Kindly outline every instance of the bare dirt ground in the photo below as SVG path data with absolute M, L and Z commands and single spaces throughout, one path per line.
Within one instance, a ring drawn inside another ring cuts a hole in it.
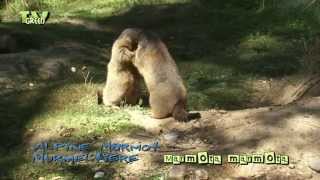
M 139 154 L 140 160 L 126 166 L 120 171 L 127 174 L 123 176 L 131 176 L 136 177 L 142 174 L 149 175 L 161 171 L 167 173 L 171 177 L 179 179 L 183 177 L 191 179 L 200 179 L 196 176 L 208 177 L 210 179 L 311 179 L 315 180 L 320 178 L 320 174 L 310 168 L 310 162 L 314 159 L 319 159 L 320 139 L 319 131 L 320 125 L 320 96 L 303 100 L 291 105 L 274 107 L 267 107 L 234 111 L 213 110 L 200 112 L 202 118 L 185 123 L 177 122 L 171 118 L 159 120 L 153 119 L 139 111 L 129 111 L 132 123 L 142 126 L 145 130 L 144 132 L 139 132 L 124 136 L 120 134 L 116 136 L 112 139 L 113 142 L 142 143 L 150 143 L 159 140 L 161 145 L 160 151 L 155 153 L 148 152 Z M 221 154 L 225 159 L 227 154 L 248 154 L 269 152 L 272 151 L 281 154 L 288 155 L 290 159 L 290 165 L 273 165 L 257 164 L 241 165 L 229 164 L 226 162 L 221 165 L 214 165 L 202 166 L 189 164 L 173 165 L 163 163 L 163 154 L 173 154 L 178 155 L 191 154 L 206 151 L 212 154 Z M 48 136 L 48 131 L 39 132 L 33 138 L 32 142 L 41 141 L 52 138 L 52 134 Z M 196 172 L 204 172 L 200 176 Z
M 131 116 L 132 123 L 142 126 L 145 130 L 124 136 L 120 134 L 114 137 L 111 141 L 115 142 L 140 143 L 145 144 L 159 141 L 161 146 L 160 151 L 139 153 L 139 160 L 131 164 L 126 165 L 119 173 L 125 173 L 126 177 L 137 177 L 143 175 L 150 175 L 156 173 L 163 172 L 171 178 L 204 179 L 306 179 L 320 179 L 320 174 L 310 168 L 310 164 L 312 160 L 320 158 L 320 136 L 319 132 L 320 126 L 320 97 L 314 97 L 302 100 L 296 103 L 284 106 L 278 106 L 239 110 L 235 111 L 213 110 L 200 112 L 202 117 L 186 123 L 178 122 L 170 118 L 160 120 L 150 118 L 149 115 L 143 114 L 139 111 L 128 110 Z M 202 165 L 186 164 L 182 163 L 178 165 L 167 164 L 163 162 L 163 155 L 168 154 L 182 155 L 185 154 L 193 154 L 206 151 L 212 154 L 216 154 L 223 155 L 223 159 L 229 154 L 248 154 L 269 152 L 271 151 L 277 154 L 289 155 L 290 165 L 278 165 L 256 164 L 241 165 L 224 162 L 222 165 Z M 47 138 L 52 138 L 52 134 L 48 136 L 48 131 L 38 131 L 31 140 L 32 144 Z
M 303 100 L 291 105 L 274 107 L 267 107 L 252 109 L 248 109 L 237 111 L 220 111 L 216 110 L 201 112 L 202 118 L 186 123 L 180 123 L 171 119 L 159 120 L 151 119 L 139 114 L 139 112 L 132 112 L 134 123 L 144 126 L 147 131 L 152 134 L 159 134 L 161 129 L 163 133 L 160 136 L 165 147 L 160 154 L 170 154 L 170 148 L 176 154 L 188 154 L 188 152 L 195 152 L 205 150 L 214 154 L 228 154 L 264 152 L 274 151 L 276 153 L 288 155 L 290 159 L 290 165 L 264 165 L 260 164 L 238 165 L 225 164 L 220 167 L 216 166 L 199 167 L 206 169 L 210 177 L 220 178 L 269 179 L 319 179 L 320 175 L 316 172 L 310 169 L 309 164 L 312 158 L 319 158 L 320 138 L 319 130 L 320 126 L 320 96 Z M 136 165 L 134 165 L 133 173 L 148 167 L 154 167 L 147 158 L 142 158 L 140 170 Z M 165 138 L 169 133 L 177 135 L 177 138 Z M 150 135 L 149 141 L 156 137 Z M 189 168 L 194 169 L 191 165 Z

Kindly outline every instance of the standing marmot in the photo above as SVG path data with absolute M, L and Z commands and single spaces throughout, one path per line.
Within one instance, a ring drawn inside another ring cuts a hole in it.
M 102 95 L 103 104 L 108 105 L 119 105 L 123 101 L 129 104 L 133 104 L 137 103 L 139 94 L 139 88 L 138 90 L 139 84 L 140 76 L 136 68 L 132 65 L 132 60 L 135 55 L 133 51 L 136 47 L 131 46 L 134 44 L 131 39 L 132 34 L 126 32 L 122 32 L 120 36 L 117 38 L 112 47 L 111 58 L 107 68 L 108 72 L 106 83 L 102 93 L 98 93 L 98 103 Z
M 166 46 L 156 34 L 132 28 L 133 29 L 126 29 L 125 32 L 131 32 L 131 39 L 137 43 L 132 46 L 137 46 L 135 52 L 135 56 L 132 61 L 134 65 L 142 76 L 143 77 L 150 95 L 149 100 L 153 118 L 165 118 L 171 115 L 177 120 L 182 121 L 188 120 L 188 113 L 186 110 L 187 92 L 182 79 L 179 74 L 176 63 L 168 51 Z

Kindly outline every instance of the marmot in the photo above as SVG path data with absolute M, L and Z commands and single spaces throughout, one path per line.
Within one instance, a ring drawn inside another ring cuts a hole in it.
M 136 47 L 135 55 L 132 61 L 134 65 L 142 76 L 144 80 L 149 93 L 149 101 L 153 118 L 162 119 L 160 118 L 165 118 L 171 115 L 177 120 L 182 121 L 188 121 L 188 112 L 186 111 L 187 91 L 180 75 L 176 64 L 165 45 L 156 34 L 138 29 L 132 28 L 130 29 L 126 29 L 125 32 L 131 32 L 131 40 L 135 43 L 131 46 Z
M 123 101 L 129 104 L 133 104 L 137 103 L 139 95 L 139 84 L 140 76 L 136 68 L 132 65 L 132 60 L 135 54 L 133 51 L 136 47 L 131 46 L 135 43 L 132 42 L 130 37 L 133 36 L 129 33 L 124 31 L 120 35 L 116 40 L 112 46 L 111 59 L 107 67 L 108 70 L 106 84 L 104 88 L 102 93 L 102 98 L 103 104 L 108 105 L 113 105 L 118 106 Z M 101 94 L 98 93 L 98 104 L 99 102 L 99 97 Z

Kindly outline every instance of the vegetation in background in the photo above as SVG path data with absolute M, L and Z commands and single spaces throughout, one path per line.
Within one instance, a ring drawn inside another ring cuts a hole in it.
M 4 11 L 4 16 L 9 19 L 13 19 L 17 20 L 19 17 L 19 12 L 26 10 L 49 10 L 53 16 L 53 18 L 70 17 L 93 18 L 110 16 L 111 15 L 116 15 L 117 13 L 126 11 L 135 6 L 140 5 L 148 5 L 171 4 L 188 2 L 190 0 L 148 0 L 150 1 L 142 0 L 106 0 L 108 1 L 100 0 L 93 0 L 89 2 L 84 0 L 65 0 L 61 1 L 57 0 L 13 0 L 9 0 Z
M 250 82 L 260 80 L 277 79 L 310 71 L 319 73 L 319 43 L 317 39 L 320 27 L 320 4 L 318 0 L 305 1 L 301 0 L 262 0 L 258 1 L 220 0 L 151 0 L 94 0 L 90 1 L 84 0 L 8 0 L 6 5 L 3 0 L 1 6 L 2 20 L 6 22 L 0 24 L 0 28 L 8 28 L 15 32 L 22 30 L 27 33 L 17 36 L 21 48 L 44 49 L 58 42 L 73 42 L 110 49 L 113 40 L 123 28 L 134 26 L 147 28 L 155 31 L 160 34 L 176 61 L 188 89 L 188 106 L 190 110 L 204 110 L 213 108 L 234 109 L 241 109 L 250 106 L 254 92 Z M 96 105 L 95 89 L 103 85 L 105 78 L 105 65 L 95 58 L 91 61 L 73 61 L 79 64 L 88 63 L 94 66 L 97 75 L 93 86 L 88 86 L 81 80 L 68 85 L 36 91 L 16 93 L 5 97 L 0 102 L 5 110 L 0 109 L 1 127 L 0 135 L 1 141 L 5 146 L 0 149 L 0 155 L 7 158 L 0 158 L 0 166 L 7 168 L 0 175 L 1 176 L 19 179 L 24 178 L 38 178 L 39 174 L 51 176 L 64 175 L 66 179 L 75 179 L 74 174 L 81 172 L 82 177 L 92 177 L 91 167 L 64 168 L 60 174 L 52 174 L 57 167 L 39 167 L 32 165 L 29 161 L 29 156 L 24 157 L 23 153 L 25 133 L 32 129 L 52 129 L 59 135 L 69 136 L 69 131 L 75 140 L 82 141 L 99 136 L 108 137 L 120 132 L 125 132 L 139 128 L 129 123 L 130 115 L 125 111 L 129 108 L 138 108 L 144 111 L 148 110 L 140 107 L 123 107 L 119 110 L 109 109 Z M 26 26 L 19 23 L 19 12 L 23 10 L 49 10 L 51 14 L 48 24 L 41 26 Z M 86 23 L 81 25 L 64 23 L 64 18 L 76 18 L 96 23 L 102 29 L 94 30 L 86 27 Z M 7 155 L 10 148 L 15 148 L 15 153 Z M 21 155 L 16 156 L 17 152 Z

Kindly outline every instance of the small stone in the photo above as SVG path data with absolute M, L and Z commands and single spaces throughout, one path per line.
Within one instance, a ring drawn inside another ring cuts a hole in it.
M 39 177 L 38 180 L 45 180 L 45 178 L 43 177 Z
M 31 87 L 34 87 L 34 83 L 29 83 L 30 88 Z
M 176 142 L 178 138 L 178 134 L 174 132 L 170 132 L 168 133 L 163 135 L 164 140 L 170 143 L 175 143 Z
M 95 173 L 94 178 L 96 179 L 105 177 L 104 176 L 104 172 L 100 171 L 99 171 Z
M 309 164 L 309 168 L 310 168 L 315 171 L 319 173 L 320 173 L 320 159 L 318 158 L 316 159 L 310 160 L 308 164 Z
M 71 72 L 75 73 L 77 71 L 76 67 L 72 67 L 70 68 Z
M 171 179 L 177 180 L 184 179 L 184 178 L 186 175 L 186 170 L 187 172 L 186 166 L 182 165 L 177 165 L 179 166 L 174 166 L 170 169 L 168 174 L 168 178 Z
M 205 180 L 209 179 L 209 176 L 207 171 L 203 169 L 198 169 L 196 170 L 195 171 L 195 179 L 198 180 Z

